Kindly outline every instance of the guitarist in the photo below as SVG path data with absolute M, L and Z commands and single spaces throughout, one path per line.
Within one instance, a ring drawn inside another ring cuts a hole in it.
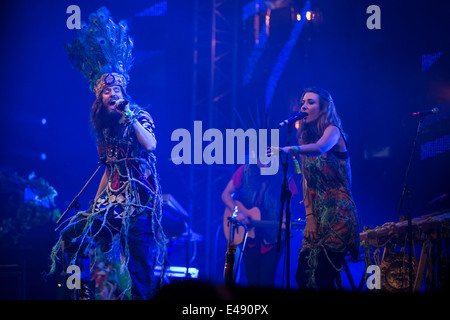
M 260 170 L 262 165 L 258 160 L 258 164 L 249 164 L 243 165 L 235 172 L 222 194 L 222 199 L 226 206 L 233 212 L 236 204 L 235 200 L 239 200 L 247 209 L 258 207 L 261 213 L 261 220 L 266 220 L 279 221 L 280 205 L 280 194 L 283 175 L 281 170 L 275 175 L 261 175 Z M 256 236 L 253 238 L 248 237 L 243 254 L 243 258 L 245 266 L 247 279 L 249 286 L 256 286 L 273 287 L 275 284 L 276 271 L 282 252 L 277 252 L 276 246 L 278 231 L 278 227 L 273 228 L 256 228 Z M 293 179 L 289 179 L 289 186 L 293 197 L 298 194 L 297 188 Z M 247 224 L 251 221 L 242 212 L 238 212 L 237 219 Z

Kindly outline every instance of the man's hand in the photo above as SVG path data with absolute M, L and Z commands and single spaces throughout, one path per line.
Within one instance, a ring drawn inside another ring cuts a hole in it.
M 115 102 L 114 109 L 115 111 L 123 115 L 124 113 L 125 112 L 130 111 L 129 103 L 128 103 L 123 107 L 119 107 L 119 105 L 125 101 L 127 100 L 123 99 L 119 99 Z

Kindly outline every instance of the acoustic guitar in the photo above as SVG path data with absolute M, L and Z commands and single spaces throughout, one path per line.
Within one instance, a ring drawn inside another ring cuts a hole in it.
M 240 201 L 235 201 L 238 208 L 238 211 L 242 213 L 247 217 L 250 222 L 247 224 L 248 232 L 247 236 L 250 238 L 254 238 L 256 234 L 255 233 L 255 228 L 279 228 L 279 221 L 271 220 L 261 220 L 261 213 L 259 207 L 254 207 L 248 210 Z M 245 228 L 241 225 L 233 227 L 234 232 L 233 236 L 233 240 L 234 241 L 230 242 L 231 238 L 231 223 L 228 218 L 232 217 L 233 213 L 228 207 L 225 210 L 223 220 L 223 225 L 225 236 L 230 245 L 236 246 L 242 243 L 244 239 L 245 233 Z M 299 230 L 303 229 L 306 224 L 306 220 L 299 219 L 294 221 L 291 221 L 290 225 L 291 229 Z

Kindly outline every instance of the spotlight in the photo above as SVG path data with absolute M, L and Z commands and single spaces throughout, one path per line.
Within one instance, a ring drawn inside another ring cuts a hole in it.
M 312 16 L 311 11 L 307 11 L 306 14 L 306 18 L 309 22 L 311 20 Z
M 47 157 L 46 153 L 41 153 L 40 158 L 42 159 L 40 160 L 44 160 L 43 161 L 47 159 Z
M 297 21 L 300 21 L 301 20 L 301 16 L 300 13 L 297 13 Z
M 46 118 L 42 118 L 41 120 L 41 124 L 44 125 L 48 124 L 47 123 L 47 119 Z

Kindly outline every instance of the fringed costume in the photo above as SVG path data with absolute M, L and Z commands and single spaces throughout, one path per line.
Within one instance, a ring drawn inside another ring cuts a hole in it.
M 105 175 L 108 179 L 106 186 L 91 203 L 89 210 L 77 213 L 62 230 L 60 236 L 51 253 L 52 263 L 51 272 L 55 271 L 59 253 L 62 253 L 63 268 L 72 265 L 82 266 L 90 249 L 101 245 L 104 253 L 112 260 L 119 252 L 120 260 L 120 273 L 128 279 L 126 286 L 121 291 L 117 298 L 148 299 L 153 297 L 157 288 L 163 284 L 163 271 L 158 281 L 154 276 L 154 265 L 159 265 L 164 271 L 165 247 L 165 236 L 161 226 L 162 210 L 162 194 L 156 167 L 156 158 L 153 152 L 147 150 L 139 143 L 132 122 L 137 121 L 154 136 L 155 126 L 150 114 L 130 102 L 130 113 L 128 117 L 123 117 L 116 126 L 103 128 L 97 134 L 97 142 L 100 158 L 106 167 Z M 127 33 L 126 23 L 122 22 L 117 25 L 110 18 L 108 10 L 103 7 L 90 16 L 90 24 L 83 24 L 77 39 L 67 46 L 72 64 L 83 72 L 97 98 L 96 103 L 101 103 L 102 90 L 110 86 L 120 86 L 124 94 L 129 80 L 128 72 L 131 66 L 133 42 Z M 91 266 L 84 264 L 84 269 L 94 267 L 91 260 Z

